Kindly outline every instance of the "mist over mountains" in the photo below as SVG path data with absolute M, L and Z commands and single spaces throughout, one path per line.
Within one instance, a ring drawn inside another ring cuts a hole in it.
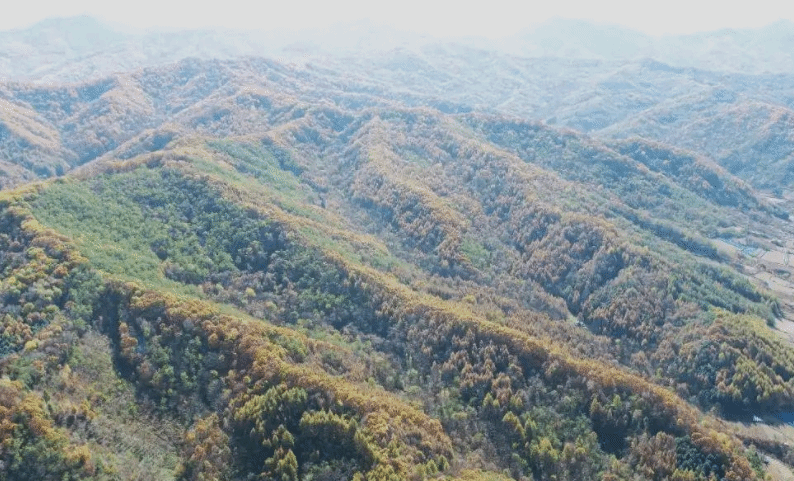
M 187 57 L 229 59 L 244 56 L 266 56 L 292 62 L 318 61 L 326 57 L 342 57 L 384 53 L 398 48 L 422 50 L 432 46 L 453 45 L 525 58 L 558 58 L 609 61 L 631 61 L 651 59 L 676 67 L 749 74 L 789 73 L 794 66 L 790 53 L 794 44 L 794 24 L 784 20 L 759 29 L 728 29 L 705 33 L 674 36 L 651 36 L 619 26 L 598 25 L 579 20 L 554 19 L 507 37 L 492 39 L 472 37 L 440 38 L 362 21 L 333 25 L 324 29 L 295 31 L 273 29 L 265 31 L 221 30 L 156 30 L 144 31 L 106 25 L 90 16 L 45 20 L 25 29 L 0 32 L 0 67 L 5 80 L 60 81 L 86 80 L 115 72 L 168 63 Z

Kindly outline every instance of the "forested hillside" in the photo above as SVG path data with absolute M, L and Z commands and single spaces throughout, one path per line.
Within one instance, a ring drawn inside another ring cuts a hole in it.
M 794 462 L 793 435 L 783 422 L 794 404 L 794 294 L 788 258 L 793 245 L 786 131 L 792 83 L 787 75 L 719 73 L 674 67 L 651 60 L 526 58 L 459 45 L 435 45 L 351 59 L 331 58 L 298 65 L 261 58 L 186 60 L 71 83 L 12 80 L 0 84 L 0 479 L 285 480 L 738 480 L 786 479 Z M 114 49 L 120 36 L 100 29 Z

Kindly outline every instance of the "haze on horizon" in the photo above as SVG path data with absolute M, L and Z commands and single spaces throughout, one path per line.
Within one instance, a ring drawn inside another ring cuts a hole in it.
M 317 0 L 299 0 L 261 5 L 252 8 L 250 2 L 231 0 L 223 2 L 190 2 L 167 0 L 141 0 L 129 3 L 118 3 L 95 0 L 74 0 L 67 2 L 52 0 L 30 0 L 5 11 L 0 20 L 0 30 L 22 29 L 48 18 L 88 15 L 110 23 L 144 29 L 151 28 L 185 29 L 202 28 L 260 29 L 265 30 L 298 30 L 317 29 L 333 24 L 367 19 L 376 23 L 435 36 L 482 36 L 494 38 L 511 34 L 556 17 L 580 19 L 596 23 L 618 25 L 653 35 L 685 34 L 729 28 L 757 28 L 782 20 L 794 21 L 794 3 L 784 7 L 776 0 L 758 0 L 754 2 L 737 4 L 714 0 L 672 0 L 650 4 L 623 0 L 609 0 L 596 3 L 585 0 L 566 0 L 533 4 L 511 0 L 496 0 L 465 6 L 450 0 L 407 0 L 382 4 L 361 0 L 343 0 L 331 3 Z

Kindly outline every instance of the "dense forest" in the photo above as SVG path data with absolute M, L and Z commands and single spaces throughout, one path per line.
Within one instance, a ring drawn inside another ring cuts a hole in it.
M 0 83 L 0 318 L 0 479 L 354 480 L 441 479 L 488 480 L 780 480 L 794 463 L 793 436 L 752 429 L 754 418 L 766 425 L 794 404 L 794 350 L 784 328 L 793 311 L 788 297 L 790 224 L 785 182 L 737 160 L 756 147 L 743 144 L 720 153 L 651 128 L 660 105 L 616 119 L 610 128 L 586 129 L 570 120 L 538 121 L 517 111 L 466 106 L 466 96 L 444 98 L 422 87 L 423 75 L 406 94 L 385 87 L 383 69 L 366 80 L 354 64 L 346 71 L 251 58 L 230 61 L 191 59 L 80 83 L 46 84 L 19 81 Z M 791 155 L 781 151 L 759 156 L 779 167 Z

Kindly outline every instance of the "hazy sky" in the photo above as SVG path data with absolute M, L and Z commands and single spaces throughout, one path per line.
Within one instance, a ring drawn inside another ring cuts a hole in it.
M 367 0 L 265 0 L 258 5 L 250 0 L 181 1 L 167 0 L 138 0 L 130 2 L 114 2 L 106 0 L 20 0 L 4 10 L 0 20 L 0 30 L 25 27 L 47 17 L 89 14 L 104 20 L 140 27 L 206 27 L 215 26 L 249 28 L 313 28 L 334 23 L 365 18 L 392 23 L 402 28 L 440 35 L 459 35 L 464 34 L 494 36 L 511 33 L 555 16 L 584 19 L 627 26 L 652 34 L 687 33 L 730 27 L 758 27 L 783 19 L 794 20 L 794 2 L 788 6 L 779 0 L 760 0 L 737 2 L 733 0 L 657 0 L 652 2 L 632 0 L 545 0 L 541 2 L 506 0 L 490 0 L 477 3 L 446 0 L 409 0 L 382 2 Z

